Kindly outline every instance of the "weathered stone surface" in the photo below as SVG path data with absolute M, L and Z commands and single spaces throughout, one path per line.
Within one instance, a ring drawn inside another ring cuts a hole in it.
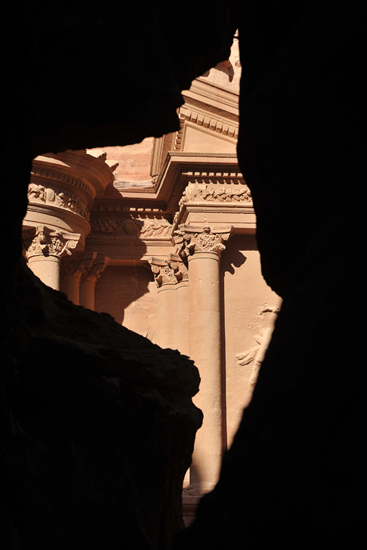
M 1 446 L 2 478 L 1 501 L 3 521 L 1 534 L 3 548 L 59 548 L 100 547 L 170 548 L 174 534 L 182 527 L 181 491 L 184 474 L 190 463 L 195 433 L 201 423 L 202 414 L 192 403 L 191 398 L 198 391 L 199 379 L 197 369 L 190 360 L 171 350 L 163 350 L 146 339 L 120 326 L 108 314 L 99 314 L 72 304 L 61 294 L 45 286 L 22 264 L 15 273 L 15 288 L 7 297 L 8 326 L 5 330 L 4 363 L 7 373 L 2 404 L 3 410 Z

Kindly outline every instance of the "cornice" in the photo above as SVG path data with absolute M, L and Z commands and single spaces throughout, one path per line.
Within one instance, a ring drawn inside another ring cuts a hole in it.
M 228 210 L 230 208 L 239 208 L 252 209 L 252 204 L 250 191 L 244 180 L 239 168 L 236 155 L 209 153 L 199 155 L 185 152 L 171 152 L 167 154 L 156 184 L 156 189 L 154 193 L 141 193 L 123 192 L 113 199 L 96 199 L 91 215 L 91 224 L 95 231 L 107 233 L 122 230 L 127 217 L 139 218 L 160 217 L 170 221 L 174 220 L 175 228 L 180 221 L 180 214 L 185 207 L 194 204 L 200 204 L 204 208 Z
M 238 104 L 239 100 L 239 94 L 234 91 L 222 88 L 222 87 L 211 82 L 209 82 L 200 77 L 193 81 L 190 90 L 184 91 L 182 92 L 187 104 L 191 100 L 195 100 L 203 104 L 211 106 L 217 109 L 223 110 L 238 116 L 239 110 Z
M 216 116 L 206 111 L 201 111 L 193 108 L 188 105 L 184 105 L 180 110 L 179 116 L 180 122 L 180 129 L 176 134 L 174 146 L 174 151 L 181 151 L 183 140 L 183 135 L 185 124 L 187 123 L 207 129 L 207 131 L 220 135 L 221 138 L 232 139 L 235 144 L 238 139 L 238 132 L 239 128 L 238 123 L 234 123 L 234 121 L 225 119 L 225 118 Z
M 41 155 L 37 157 L 33 160 L 31 172 L 30 182 L 38 185 L 42 185 L 46 187 L 53 187 L 59 184 L 68 189 L 72 188 L 79 196 L 83 197 L 87 207 L 91 208 L 93 201 L 96 196 L 102 196 L 107 186 L 113 182 L 113 171 L 116 166 L 111 167 L 106 164 L 105 154 L 98 158 L 94 157 L 86 153 L 86 151 L 67 151 L 62 153 Z

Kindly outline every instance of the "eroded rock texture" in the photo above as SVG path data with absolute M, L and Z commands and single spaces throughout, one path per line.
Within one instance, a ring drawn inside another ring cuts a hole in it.
M 1 484 L 2 548 L 170 548 L 174 536 L 182 526 L 181 492 L 184 474 L 190 464 L 195 433 L 201 424 L 202 413 L 192 404 L 191 398 L 198 391 L 199 375 L 192 362 L 175 351 L 161 349 L 146 339 L 120 326 L 108 314 L 99 314 L 72 304 L 60 293 L 45 286 L 22 264 L 15 271 L 15 288 L 9 292 L 6 302 L 10 325 L 5 331 L 5 374 L 6 394 L 2 399 Z

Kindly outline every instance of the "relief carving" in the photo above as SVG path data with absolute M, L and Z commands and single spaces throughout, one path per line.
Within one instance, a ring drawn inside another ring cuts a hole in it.
M 79 215 L 88 220 L 89 214 L 87 207 L 83 204 L 82 204 L 77 196 L 62 190 L 56 190 L 50 187 L 45 187 L 35 183 L 30 183 L 28 187 L 28 198 L 31 203 L 37 202 L 41 202 L 64 209 L 69 210 Z
M 25 239 L 26 253 L 26 257 L 29 258 L 33 256 L 55 256 L 60 258 L 66 255 L 71 255 L 73 250 L 76 248 L 80 238 L 80 234 L 76 234 L 58 231 L 52 231 L 45 226 L 39 226 L 34 230 L 28 231 Z M 30 235 L 32 232 L 34 236 L 30 241 Z
M 86 270 L 90 267 L 97 256 L 97 252 L 92 252 L 90 253 L 85 253 L 81 256 L 74 259 L 65 258 L 61 263 L 61 271 L 62 275 L 68 276 L 72 276 L 80 278 Z
M 86 281 L 96 283 L 99 278 L 106 267 L 109 261 L 109 257 L 98 254 L 91 259 L 86 258 L 83 263 L 82 270 L 81 281 Z
M 236 358 L 239 366 L 244 367 L 242 366 L 252 365 L 251 376 L 250 374 L 249 383 L 254 386 L 257 380 L 261 366 L 265 356 L 266 351 L 270 342 L 274 327 L 274 323 L 277 315 L 280 310 L 280 308 L 276 306 L 270 306 L 262 309 L 260 313 L 259 319 L 256 320 L 255 324 L 257 327 L 258 331 L 254 338 L 257 345 L 242 353 L 236 354 Z
M 106 233 L 110 234 L 115 233 L 124 236 L 148 238 L 170 237 L 172 230 L 172 225 L 165 219 L 144 220 L 140 218 L 122 219 L 105 219 L 95 218 L 91 222 L 92 231 Z
M 184 192 L 182 198 L 182 204 L 205 201 L 212 202 L 238 202 L 245 203 L 249 206 L 252 206 L 252 198 L 250 190 L 247 185 L 243 185 L 213 184 L 189 183 Z
M 174 233 L 178 236 L 174 240 L 174 244 L 181 242 L 181 254 L 191 255 L 197 252 L 215 252 L 219 254 L 225 249 L 224 241 L 227 241 L 231 234 L 232 227 L 218 228 L 211 228 L 207 226 L 200 228 L 192 226 L 187 226 L 183 225 Z
M 178 254 L 170 254 L 164 259 L 156 258 L 152 258 L 149 262 L 152 272 L 153 272 L 155 281 L 158 287 L 169 284 L 170 285 L 174 285 L 181 281 L 188 280 L 188 269 Z

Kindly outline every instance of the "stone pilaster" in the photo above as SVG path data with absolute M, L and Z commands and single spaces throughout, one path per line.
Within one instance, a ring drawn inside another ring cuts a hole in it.
M 176 274 L 178 270 L 176 263 L 168 260 L 169 259 L 153 258 L 149 261 L 158 289 L 158 339 L 157 343 L 163 348 L 177 349 L 177 344 L 176 309 L 176 287 L 178 280 Z
M 77 246 L 81 235 L 57 230 L 53 230 L 44 225 L 40 225 L 25 232 L 25 239 L 26 257 L 28 261 L 28 265 L 35 275 L 39 277 L 45 284 L 56 290 L 60 290 L 60 259 L 65 256 L 70 256 Z
M 190 332 L 190 356 L 194 361 L 199 370 L 201 379 L 200 390 L 198 394 L 194 399 L 195 403 L 204 413 L 203 427 L 197 433 L 190 475 L 190 486 L 200 492 L 204 492 L 211 489 L 218 480 L 224 444 L 222 413 L 222 377 L 221 354 L 220 275 L 220 254 L 225 248 L 224 242 L 228 239 L 231 233 L 231 227 L 219 228 L 181 226 L 177 237 L 182 239 L 182 246 L 188 257 L 190 280 L 189 284 Z
M 88 261 L 84 264 L 80 284 L 80 305 L 89 309 L 94 310 L 95 304 L 95 286 L 99 277 L 109 262 L 109 258 L 103 255 L 97 254 L 94 258 L 91 263 Z
M 61 261 L 61 279 L 60 290 L 65 293 L 70 301 L 77 305 L 80 303 L 80 284 L 81 278 L 84 272 L 91 267 L 97 255 L 96 251 L 88 253 L 80 254 L 72 259 L 66 258 Z

